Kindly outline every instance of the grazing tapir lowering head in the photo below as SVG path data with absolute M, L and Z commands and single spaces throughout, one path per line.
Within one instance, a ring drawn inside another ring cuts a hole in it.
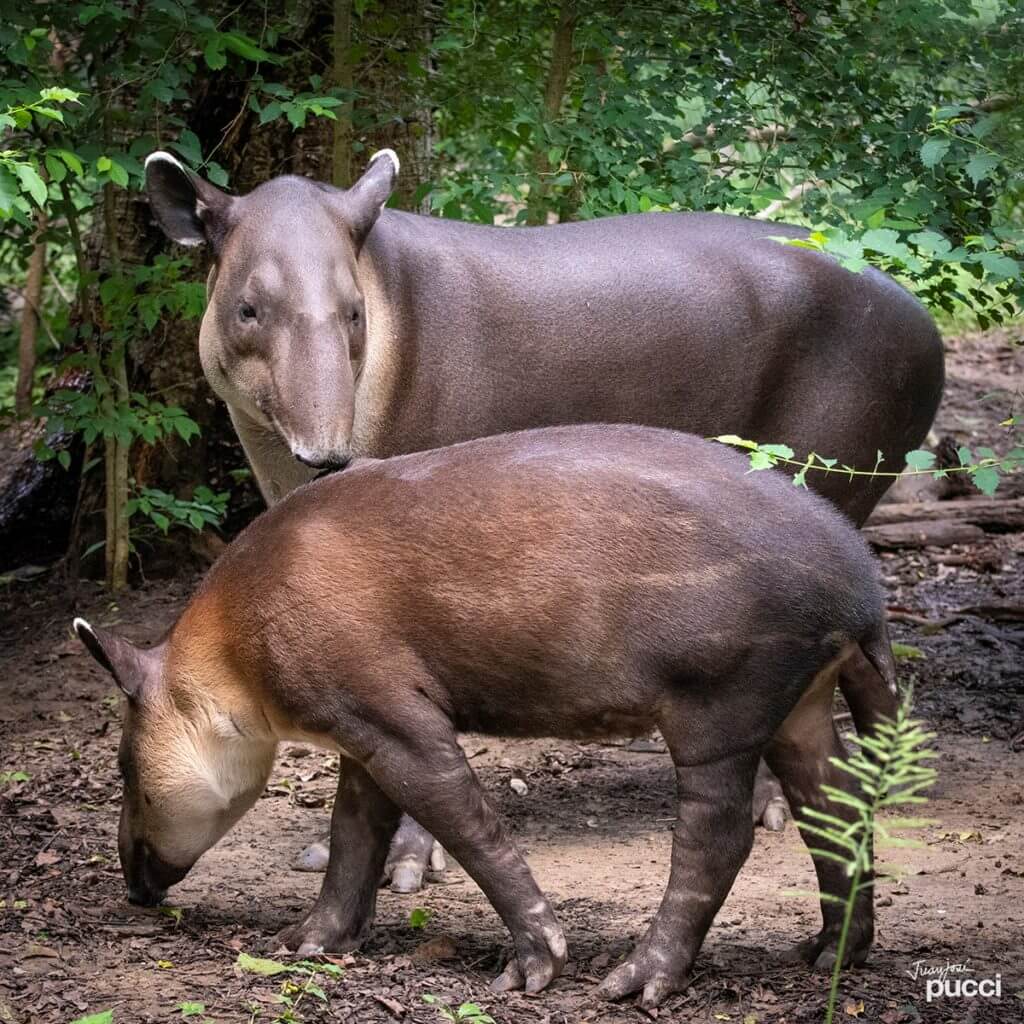
M 97 661 L 110 672 L 125 695 L 122 738 L 117 758 L 124 787 L 118 842 L 120 858 L 131 902 L 149 906 L 159 904 L 170 886 L 182 880 L 202 853 L 212 847 L 255 802 L 263 790 L 273 762 L 276 742 L 233 710 L 229 689 L 196 685 L 195 658 L 187 659 L 175 654 L 169 641 L 145 650 L 123 638 L 76 618 L 74 630 Z
M 286 441 L 294 458 L 316 468 L 341 468 L 349 461 L 356 381 L 364 363 L 367 311 L 356 265 L 359 252 L 394 187 L 400 163 L 392 150 L 382 150 L 373 157 L 365 174 L 346 191 L 298 177 L 277 177 L 242 197 L 232 197 L 184 168 L 173 155 L 155 151 L 146 160 L 147 190 L 154 213 L 167 235 L 183 245 L 210 244 L 216 261 L 208 280 L 208 306 L 200 331 L 200 351 L 204 372 L 219 397 Z

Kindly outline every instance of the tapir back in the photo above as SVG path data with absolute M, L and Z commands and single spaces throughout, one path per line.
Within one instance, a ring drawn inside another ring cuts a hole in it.
M 226 634 L 243 638 L 241 656 L 275 699 L 306 716 L 331 693 L 371 706 L 411 662 L 426 667 L 434 698 L 462 729 L 509 734 L 580 736 L 629 732 L 649 723 L 666 686 L 742 706 L 764 664 L 788 663 L 797 693 L 822 666 L 871 628 L 881 612 L 874 566 L 860 537 L 823 500 L 797 492 L 776 474 L 747 475 L 744 459 L 723 448 L 686 435 L 635 427 L 592 426 L 524 432 L 358 466 L 299 489 L 250 527 L 216 566 L 199 598 L 227 608 Z

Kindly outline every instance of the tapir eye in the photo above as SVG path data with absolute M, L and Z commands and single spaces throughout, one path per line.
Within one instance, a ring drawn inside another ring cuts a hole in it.
M 255 321 L 257 317 L 257 313 L 255 308 L 251 303 L 243 302 L 239 308 L 239 319 L 243 322 L 247 323 Z
M 360 313 L 358 309 L 353 309 L 349 316 L 350 321 L 353 325 L 357 325 L 360 321 Z

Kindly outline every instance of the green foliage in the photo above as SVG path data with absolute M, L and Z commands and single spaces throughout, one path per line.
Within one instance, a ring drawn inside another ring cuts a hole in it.
M 793 467 L 796 471 L 793 475 L 794 485 L 806 488 L 807 472 L 835 473 L 848 477 L 897 478 L 903 476 L 928 475 L 939 480 L 952 474 L 965 473 L 977 489 L 990 497 L 998 489 L 1002 474 L 1019 471 L 1024 465 L 1024 437 L 1017 436 L 1016 443 L 1001 455 L 985 445 L 972 451 L 968 446 L 960 446 L 957 451 L 960 466 L 935 468 L 935 454 L 923 449 L 905 453 L 906 468 L 899 473 L 879 470 L 884 460 L 881 452 L 877 453 L 875 465 L 870 470 L 837 463 L 837 459 L 823 457 L 812 451 L 805 459 L 796 459 L 794 450 L 785 444 L 763 444 L 733 435 L 719 435 L 712 440 L 748 451 L 751 470 L 761 470 L 781 466 Z M 1013 428 L 1018 425 L 1016 417 L 1012 417 L 1001 424 Z
M 4 770 L 0 772 L 0 786 L 8 785 L 12 783 L 25 782 L 29 781 L 31 776 L 26 772 L 21 770 Z
M 235 964 L 243 971 L 263 976 L 284 976 L 279 989 L 274 998 L 283 1009 L 273 1018 L 274 1024 L 297 1024 L 303 1019 L 299 1011 L 300 1004 L 307 998 L 312 998 L 325 1004 L 329 1002 L 329 997 L 317 980 L 321 974 L 335 980 L 342 975 L 342 969 L 333 963 L 317 963 L 307 960 L 288 963 L 252 956 L 240 951 Z
M 933 823 L 926 819 L 901 816 L 884 818 L 879 815 L 904 807 L 927 803 L 922 792 L 933 784 L 937 773 L 924 762 L 937 756 L 928 746 L 934 735 L 923 730 L 922 723 L 912 718 L 912 692 L 906 691 L 894 721 L 878 724 L 871 735 L 853 736 L 854 752 L 844 759 L 832 757 L 829 762 L 859 782 L 859 792 L 853 793 L 828 785 L 820 787 L 831 804 L 839 809 L 853 809 L 852 821 L 811 807 L 800 808 L 800 831 L 830 845 L 813 850 L 814 854 L 842 863 L 851 882 L 847 899 L 821 894 L 845 906 L 825 1020 L 827 1024 L 832 1024 L 840 976 L 853 911 L 860 893 L 874 886 L 878 878 L 893 877 L 880 874 L 871 879 L 873 849 L 898 848 L 919 845 L 894 833 L 918 828 Z
M 414 930 L 423 930 L 433 915 L 432 911 L 426 908 L 414 908 L 409 915 L 408 922 L 410 927 Z
M 0 0 L 0 263 L 11 282 L 22 280 L 42 213 L 54 277 L 46 283 L 43 320 L 53 339 L 42 355 L 39 386 L 66 368 L 89 372 L 85 391 L 60 390 L 35 403 L 51 429 L 38 454 L 71 465 L 67 435 L 79 435 L 89 449 L 87 472 L 102 445 L 114 503 L 154 534 L 208 520 L 204 511 L 126 487 L 124 449 L 192 440 L 199 429 L 192 415 L 137 384 L 132 361 L 168 322 L 199 318 L 204 303 L 199 268 L 187 260 L 119 254 L 108 236 L 119 209 L 113 198 L 142 188 L 144 156 L 161 146 L 223 188 L 238 160 L 227 140 L 267 132 L 306 131 L 352 119 L 351 149 L 357 155 L 395 127 L 414 153 L 403 176 L 419 174 L 417 195 L 438 215 L 493 224 L 666 210 L 720 211 L 803 223 L 810 237 L 778 241 L 828 253 L 854 273 L 878 266 L 904 278 L 933 310 L 986 324 L 1012 315 L 1024 296 L 1024 123 L 1022 105 L 1024 9 L 1014 0 L 873 0 L 863 5 L 834 0 L 808 5 L 690 0 L 668 5 L 577 4 L 563 95 L 548 95 L 558 6 L 533 0 L 445 0 L 418 11 L 367 0 L 352 4 L 353 90 L 332 84 L 329 47 L 312 55 L 305 35 L 311 8 L 284 4 L 260 8 L 193 0 L 128 7 L 116 0 L 31 4 Z M 979 449 L 951 471 L 910 464 L 911 472 L 966 472 L 985 494 L 1022 461 L 1017 435 L 1002 456 Z M 12 405 L 14 345 L 0 323 L 0 411 Z M 789 464 L 784 445 L 754 445 L 749 454 L 754 469 Z M 862 472 L 813 454 L 792 464 L 799 484 L 809 471 Z M 220 109 L 221 91 L 236 97 L 234 109 Z
M 447 2 L 430 53 L 442 166 L 430 204 L 445 215 L 487 221 L 509 216 L 508 196 L 523 204 L 513 218 L 522 221 L 530 192 L 544 190 L 548 207 L 563 217 L 589 217 L 654 209 L 721 210 L 752 215 L 768 210 L 818 229 L 807 244 L 831 252 L 854 270 L 871 263 L 907 276 L 936 309 L 966 303 L 984 319 L 1005 318 L 1024 292 L 1020 277 L 1024 150 L 1020 91 L 1024 11 L 1010 0 L 926 0 L 913 6 L 888 0 L 853 5 L 832 0 L 817 4 L 797 26 L 783 4 L 724 4 L 702 0 L 674 5 L 590 5 L 574 27 L 573 64 L 559 116 L 550 119 L 543 107 L 547 60 L 522 60 L 522 54 L 548 54 L 556 16 L 546 5 L 506 0 L 492 5 Z
M 76 1019 L 70 1024 L 113 1024 L 114 1020 L 113 1011 L 108 1009 L 97 1013 L 87 1015 Z
M 483 1011 L 477 1003 L 465 1002 L 454 1008 L 433 994 L 423 994 L 423 1002 L 434 1007 L 440 1019 L 455 1023 L 464 1021 L 470 1024 L 496 1024 L 494 1018 Z

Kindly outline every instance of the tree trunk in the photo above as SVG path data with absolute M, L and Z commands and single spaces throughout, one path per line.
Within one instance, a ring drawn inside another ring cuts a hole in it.
M 343 105 L 337 109 L 337 118 L 333 127 L 332 170 L 332 182 L 336 187 L 347 188 L 352 182 L 352 103 L 353 75 L 351 19 L 352 13 L 352 0 L 334 0 L 333 11 L 333 79 L 335 87 L 344 90 L 347 98 Z
M 563 0 L 553 40 L 551 61 L 546 82 L 541 128 L 534 153 L 533 161 L 534 179 L 531 184 L 527 208 L 527 223 L 533 225 L 544 224 L 547 218 L 547 177 L 552 172 L 548 156 L 548 141 L 543 127 L 557 120 L 561 110 L 572 65 L 574 28 L 576 19 L 575 0 Z
M 32 409 L 32 392 L 36 363 L 36 344 L 41 316 L 42 292 L 46 260 L 46 243 L 43 238 L 47 225 L 47 216 L 44 209 L 37 212 L 33 248 L 28 267 L 24 296 L 24 304 L 20 328 L 19 361 L 15 397 L 15 411 L 18 418 L 28 418 Z

